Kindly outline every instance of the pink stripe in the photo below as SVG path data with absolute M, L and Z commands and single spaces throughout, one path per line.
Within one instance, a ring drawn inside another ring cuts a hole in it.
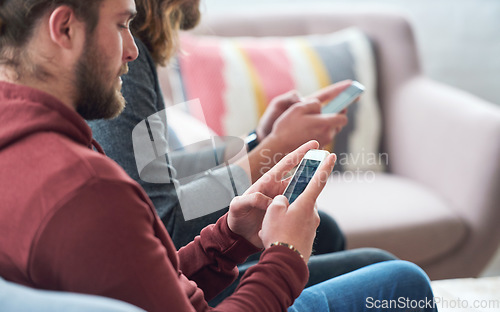
M 283 42 L 277 39 L 275 41 L 269 42 L 263 42 L 258 40 L 254 41 L 253 40 L 243 41 L 240 46 L 245 52 L 253 66 L 261 82 L 267 100 L 266 105 L 270 102 L 272 98 L 296 88 L 292 73 L 292 65 L 286 53 Z
M 190 112 L 192 115 L 201 120 L 204 113 L 207 124 L 211 129 L 219 135 L 225 135 L 223 119 L 226 114 L 224 95 L 226 89 L 226 85 L 223 76 L 224 60 L 222 59 L 220 45 L 216 40 L 206 39 L 193 39 L 188 36 L 181 36 L 181 47 L 186 53 L 179 58 L 179 62 L 182 74 L 187 99 L 194 99 L 199 98 L 204 112 L 197 111 Z

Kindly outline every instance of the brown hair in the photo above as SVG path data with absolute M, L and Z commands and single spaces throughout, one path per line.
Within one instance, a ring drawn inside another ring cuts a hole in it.
M 181 26 L 183 16 L 180 7 L 186 0 L 136 0 L 137 15 L 131 24 L 131 29 L 134 35 L 143 42 L 151 54 L 156 64 L 161 65 L 165 65 L 168 60 L 174 53 L 177 49 L 178 41 L 178 32 Z
M 0 0 L 0 65 L 5 65 L 10 66 L 16 71 L 18 76 L 21 76 L 22 71 L 27 69 L 21 66 L 23 61 L 27 62 L 26 56 L 27 50 L 23 49 L 30 40 L 33 35 L 36 25 L 41 17 L 48 12 L 62 5 L 66 5 L 72 8 L 78 18 L 86 21 L 87 33 L 92 33 L 97 25 L 99 18 L 99 5 L 104 0 Z

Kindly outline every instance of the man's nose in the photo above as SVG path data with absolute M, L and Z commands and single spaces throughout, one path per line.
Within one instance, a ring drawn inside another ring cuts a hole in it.
M 137 46 L 132 35 L 129 30 L 127 37 L 124 42 L 124 52 L 123 50 L 124 56 L 124 60 L 125 62 L 129 62 L 133 61 L 138 57 L 139 53 Z

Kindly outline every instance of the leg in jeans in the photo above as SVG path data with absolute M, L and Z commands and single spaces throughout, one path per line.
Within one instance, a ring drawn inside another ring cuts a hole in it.
M 313 312 L 346 311 L 352 312 L 364 311 L 368 312 L 381 311 L 438 311 L 432 304 L 433 296 L 428 277 L 419 267 L 411 263 L 397 260 L 399 261 L 389 261 L 372 265 L 338 277 L 305 289 L 288 311 L 293 312 Z
M 352 250 L 344 251 L 312 256 L 309 260 L 308 264 L 310 275 L 307 286 L 313 285 L 372 264 L 384 261 L 397 259 L 393 255 L 382 250 L 371 248 L 364 248 Z M 258 261 L 251 261 L 239 266 L 239 275 L 238 279 L 215 298 L 208 303 L 212 306 L 215 306 L 234 292 L 242 276 L 250 266 L 256 264 Z
M 34 311 L 45 312 L 86 312 L 90 311 L 95 312 L 139 312 L 144 310 L 124 302 L 103 297 L 65 292 L 61 292 L 41 290 L 34 289 L 6 281 L 0 278 L 0 311 L 30 312 Z

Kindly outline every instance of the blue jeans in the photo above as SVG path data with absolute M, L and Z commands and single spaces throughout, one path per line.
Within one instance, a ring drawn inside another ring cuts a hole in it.
M 359 269 L 372 264 L 396 259 L 396 257 L 385 251 L 373 248 L 361 248 L 352 250 L 333 252 L 312 256 L 309 260 L 308 264 L 309 272 L 309 279 L 306 287 L 311 286 Z M 215 306 L 232 294 L 237 287 L 241 278 L 249 267 L 257 263 L 257 260 L 244 262 L 239 268 L 239 276 L 237 280 L 225 289 L 216 297 L 209 302 L 210 306 Z
M 91 295 L 78 294 L 66 292 L 59 292 L 34 289 L 6 281 L 0 278 L 0 311 L 33 312 L 33 311 L 42 312 L 56 312 L 60 311 L 69 312 L 140 312 L 144 310 L 124 302 L 113 299 Z
M 329 280 L 305 289 L 288 310 L 290 312 L 323 312 L 334 311 L 338 312 L 379 311 L 438 311 L 433 305 L 433 296 L 428 277 L 417 265 L 404 261 L 396 260 L 374 264 Z

